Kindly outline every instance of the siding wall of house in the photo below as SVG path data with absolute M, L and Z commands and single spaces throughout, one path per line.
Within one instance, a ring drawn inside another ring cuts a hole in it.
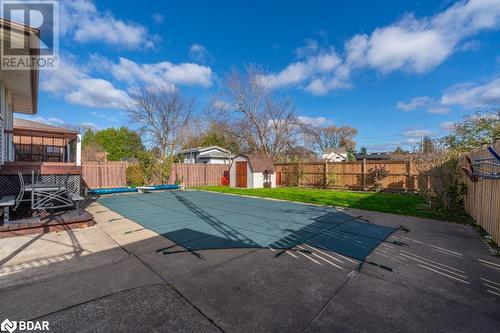
M 5 81 L 1 79 L 0 75 L 0 111 L 1 116 L 0 123 L 0 165 L 7 161 L 12 161 L 13 159 L 12 138 L 12 134 L 5 133 L 5 130 L 13 130 L 12 100 L 9 92 L 5 85 Z
M 216 158 L 210 158 L 209 161 L 210 164 L 229 164 L 229 160 L 228 159 Z

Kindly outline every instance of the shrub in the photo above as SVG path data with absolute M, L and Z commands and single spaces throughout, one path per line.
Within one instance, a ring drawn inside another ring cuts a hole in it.
M 141 186 L 145 185 L 145 180 L 143 171 L 140 165 L 138 164 L 133 164 L 129 166 L 128 166 L 126 170 L 126 177 L 127 185 L 136 187 L 137 186 Z
M 326 188 L 328 188 L 330 189 L 335 187 L 336 181 L 336 174 L 334 173 L 328 173 L 326 181 Z
M 437 164 L 427 172 L 431 179 L 431 190 L 424 191 L 423 196 L 432 208 L 441 210 L 447 213 L 460 213 L 463 209 L 463 196 L 466 191 L 466 185 L 463 183 L 461 171 L 459 167 L 459 161 L 457 156 L 448 156 L 448 159 Z
M 383 179 L 387 177 L 389 173 L 385 168 L 381 167 L 382 168 L 375 167 L 375 168 L 369 171 L 369 177 L 373 180 L 373 185 L 369 188 L 373 191 L 378 192 L 382 190 L 383 188 Z
M 166 158 L 156 158 L 152 152 L 143 151 L 138 154 L 138 163 L 130 165 L 126 170 L 126 178 L 128 186 L 138 186 L 151 185 L 164 184 L 168 183 L 172 167 L 172 162 Z

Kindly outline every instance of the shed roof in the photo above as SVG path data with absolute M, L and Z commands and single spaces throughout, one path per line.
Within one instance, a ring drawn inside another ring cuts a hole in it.
M 263 171 L 274 172 L 275 170 L 274 164 L 272 160 L 272 159 L 262 154 L 256 153 L 253 153 L 249 154 L 242 154 L 235 156 L 241 156 L 246 157 L 249 161 L 253 172 L 265 172 Z

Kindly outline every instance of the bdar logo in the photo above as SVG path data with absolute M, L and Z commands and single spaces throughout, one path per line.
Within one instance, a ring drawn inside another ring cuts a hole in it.
M 10 321 L 9 319 L 5 319 L 1 324 L 0 326 L 0 330 L 3 331 L 9 331 L 7 332 L 12 333 L 16 330 L 17 326 L 17 322 L 15 321 Z

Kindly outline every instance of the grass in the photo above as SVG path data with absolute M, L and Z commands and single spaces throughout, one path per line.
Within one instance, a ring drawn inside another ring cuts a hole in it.
M 381 212 L 444 220 L 451 219 L 446 215 L 436 211 L 430 210 L 421 196 L 416 194 L 404 194 L 373 192 L 360 192 L 333 190 L 292 187 L 285 187 L 270 189 L 266 188 L 260 189 L 249 189 L 233 188 L 221 186 L 216 186 L 212 187 L 202 187 L 198 189 L 210 191 L 254 196 L 259 197 L 279 199 L 323 205 L 356 208 Z

